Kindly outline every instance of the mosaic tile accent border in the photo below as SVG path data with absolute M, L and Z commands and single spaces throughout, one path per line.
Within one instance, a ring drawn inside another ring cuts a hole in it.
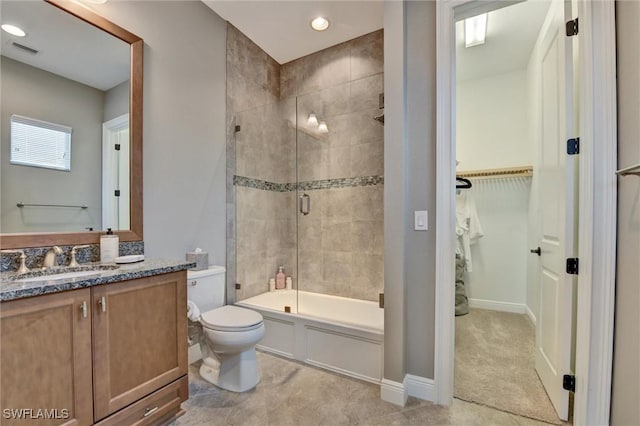
M 328 179 L 295 183 L 277 183 L 235 175 L 233 176 L 233 184 L 236 186 L 246 187 L 275 192 L 290 192 L 298 190 L 313 190 L 369 186 L 384 184 L 384 176 L 370 176 L 332 179 Z
M 236 186 L 246 187 L 274 192 L 288 192 L 295 191 L 295 184 L 291 183 L 283 183 L 285 184 L 271 182 L 242 176 L 234 175 L 233 180 L 233 184 Z

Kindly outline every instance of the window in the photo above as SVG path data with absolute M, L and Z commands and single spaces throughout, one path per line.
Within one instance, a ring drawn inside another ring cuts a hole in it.
M 11 115 L 11 146 L 10 163 L 13 164 L 40 167 L 66 171 L 70 171 L 71 143 L 72 128 L 16 115 Z

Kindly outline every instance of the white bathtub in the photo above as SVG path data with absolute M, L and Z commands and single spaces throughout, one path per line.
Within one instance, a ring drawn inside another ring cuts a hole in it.
M 378 384 L 382 377 L 384 314 L 378 303 L 294 290 L 279 290 L 265 293 L 237 302 L 236 305 L 253 309 L 263 314 L 266 330 L 265 336 L 257 347 L 263 350 Z M 291 313 L 285 313 L 285 306 L 290 307 Z

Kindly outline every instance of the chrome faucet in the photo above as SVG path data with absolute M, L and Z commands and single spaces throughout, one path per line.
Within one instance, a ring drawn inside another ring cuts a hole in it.
M 42 268 L 44 269 L 53 267 L 58 266 L 57 257 L 55 256 L 62 254 L 63 252 L 61 248 L 57 246 L 53 246 L 53 247 L 49 249 L 46 253 L 44 257 L 43 264 Z

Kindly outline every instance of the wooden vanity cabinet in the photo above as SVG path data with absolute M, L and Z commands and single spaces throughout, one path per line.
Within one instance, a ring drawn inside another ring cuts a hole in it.
M 187 355 L 186 272 L 175 272 L 92 288 L 93 314 L 94 419 L 98 421 L 182 377 L 187 375 L 188 365 Z M 147 408 L 153 411 L 155 405 Z
M 2 412 L 1 425 L 123 425 L 154 425 L 166 423 L 184 412 L 179 405 L 188 398 L 188 382 L 186 296 L 186 271 L 182 271 L 105 285 L 5 302 L 0 307 L 1 330 L 0 355 L 0 387 Z M 3 416 L 5 409 L 26 408 L 68 409 L 69 418 L 53 420 L 34 419 L 12 420 Z
M 2 410 L 0 425 L 89 425 L 93 423 L 91 335 L 91 297 L 89 289 L 76 290 L 5 302 L 0 305 L 0 397 Z M 42 419 L 37 417 L 46 415 L 55 419 Z M 48 409 L 48 413 L 38 412 L 38 409 Z

